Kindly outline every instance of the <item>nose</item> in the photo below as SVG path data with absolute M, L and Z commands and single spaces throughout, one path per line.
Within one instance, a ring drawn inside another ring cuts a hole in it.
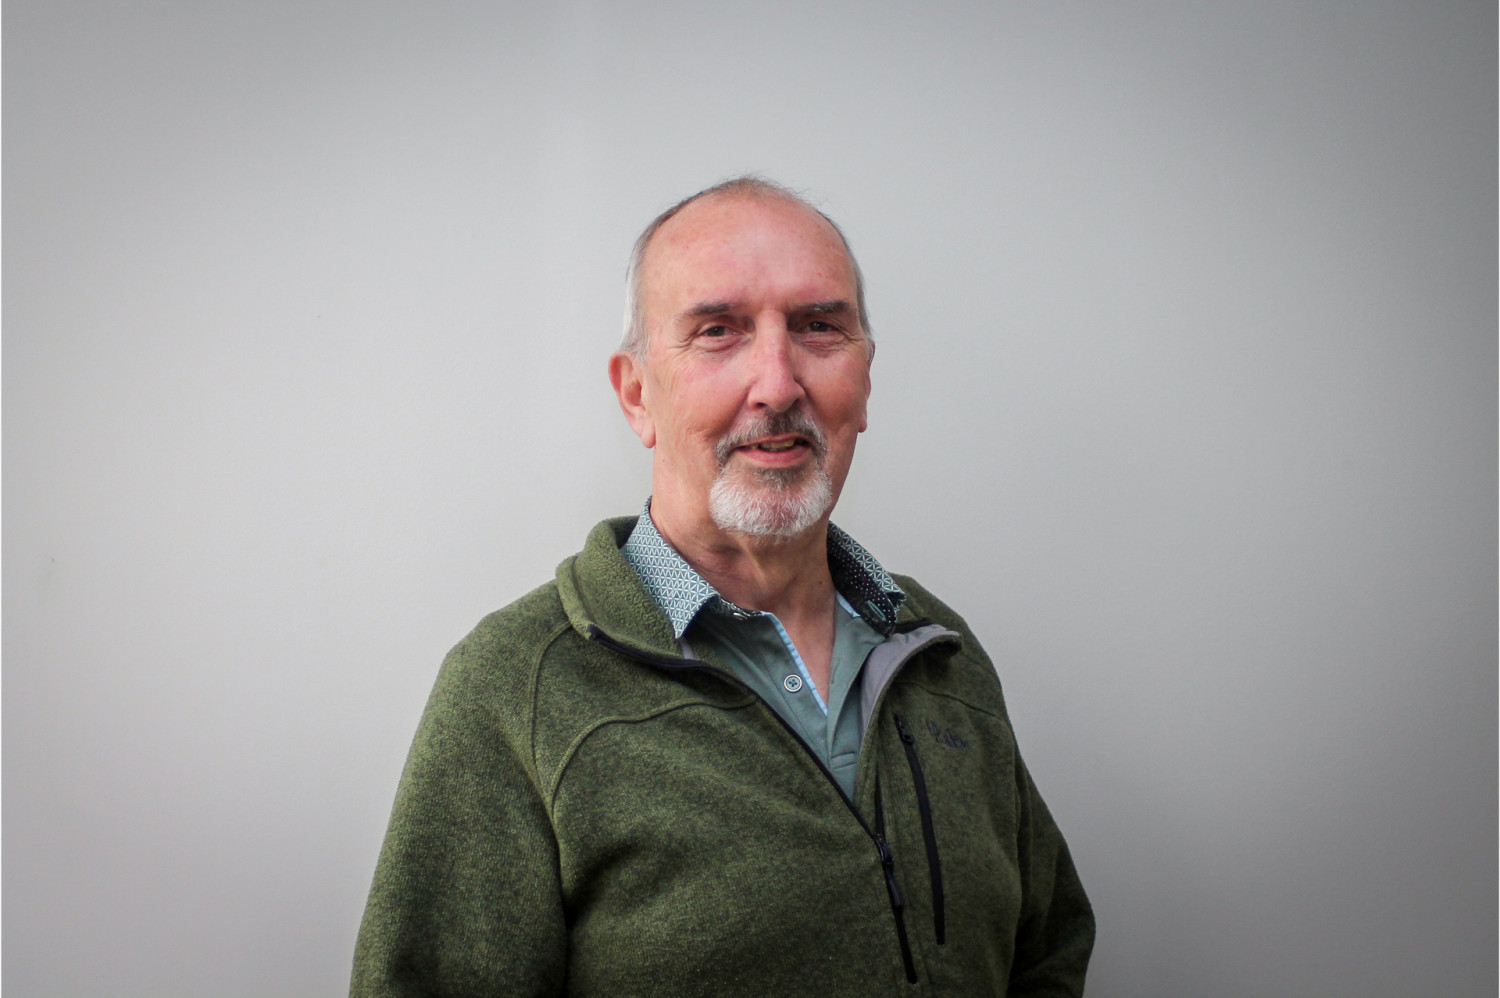
M 798 357 L 789 331 L 783 321 L 770 325 L 762 325 L 753 342 L 752 375 L 748 403 L 753 409 L 766 409 L 778 413 L 786 411 L 805 397 L 806 393 L 802 384 Z

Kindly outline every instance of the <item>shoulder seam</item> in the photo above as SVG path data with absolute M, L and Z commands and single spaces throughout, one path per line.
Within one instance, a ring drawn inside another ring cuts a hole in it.
M 613 716 L 601 718 L 577 734 L 560 756 L 556 769 L 547 787 L 543 788 L 543 802 L 549 814 L 553 812 L 558 789 L 567 770 L 583 743 L 604 728 L 612 725 L 641 723 L 688 707 L 703 706 L 721 710 L 742 710 L 753 705 L 751 701 L 727 707 L 701 697 L 696 697 L 656 707 L 638 714 Z
M 1002 702 L 1001 710 L 997 711 L 989 707 L 976 704 L 964 697 L 949 691 L 935 689 L 919 680 L 914 679 L 908 681 L 909 685 L 920 688 L 929 695 L 940 697 L 958 702 L 975 711 L 993 717 L 1010 725 L 1010 720 Z
M 557 625 L 539 644 L 530 668 L 530 705 L 528 723 L 527 747 L 533 774 L 540 776 L 540 770 L 536 748 L 536 729 L 539 710 L 538 701 L 542 663 L 547 653 L 562 635 L 571 629 L 571 623 L 565 619 Z

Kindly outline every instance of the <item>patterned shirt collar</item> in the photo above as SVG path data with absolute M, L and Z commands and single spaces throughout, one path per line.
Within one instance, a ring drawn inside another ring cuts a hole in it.
M 676 638 L 680 639 L 693 619 L 707 606 L 714 612 L 745 613 L 717 593 L 662 537 L 651 520 L 649 497 L 632 533 L 621 552 L 670 621 Z M 829 568 L 836 588 L 862 618 L 882 634 L 890 634 L 905 594 L 875 558 L 843 530 L 830 523 L 828 529 Z

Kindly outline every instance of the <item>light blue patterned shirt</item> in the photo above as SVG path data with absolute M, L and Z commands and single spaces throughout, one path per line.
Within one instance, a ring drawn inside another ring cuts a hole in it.
M 672 624 L 675 638 L 685 639 L 701 659 L 706 649 L 767 702 L 819 757 L 848 796 L 852 798 L 860 743 L 858 707 L 863 660 L 890 632 L 904 594 L 879 563 L 846 533 L 830 523 L 828 530 L 829 565 L 839 600 L 829 690 L 818 690 L 782 623 L 771 613 L 744 609 L 726 600 L 663 539 L 650 518 L 650 500 L 621 551 Z

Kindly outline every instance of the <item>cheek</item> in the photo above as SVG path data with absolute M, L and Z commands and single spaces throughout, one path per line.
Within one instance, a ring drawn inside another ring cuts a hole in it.
M 839 400 L 839 407 L 836 411 L 827 413 L 833 430 L 833 434 L 841 443 L 841 448 L 847 455 L 852 453 L 859 434 L 864 432 L 868 424 L 866 397 L 863 393 L 856 393 Z
M 739 411 L 733 379 L 710 369 L 684 372 L 674 385 L 674 408 L 678 414 L 680 423 L 692 433 L 718 436 L 734 421 Z
M 657 412 L 657 427 L 660 435 L 673 449 L 683 452 L 693 452 L 712 447 L 732 427 L 737 411 L 731 402 L 733 393 L 719 389 L 711 377 L 689 375 L 676 379 L 667 389 L 671 394 L 659 398 L 670 398 L 670 404 L 659 406 Z
M 867 427 L 867 405 L 870 387 L 867 370 L 852 374 L 840 399 L 840 422 L 846 424 L 856 432 L 863 432 Z

